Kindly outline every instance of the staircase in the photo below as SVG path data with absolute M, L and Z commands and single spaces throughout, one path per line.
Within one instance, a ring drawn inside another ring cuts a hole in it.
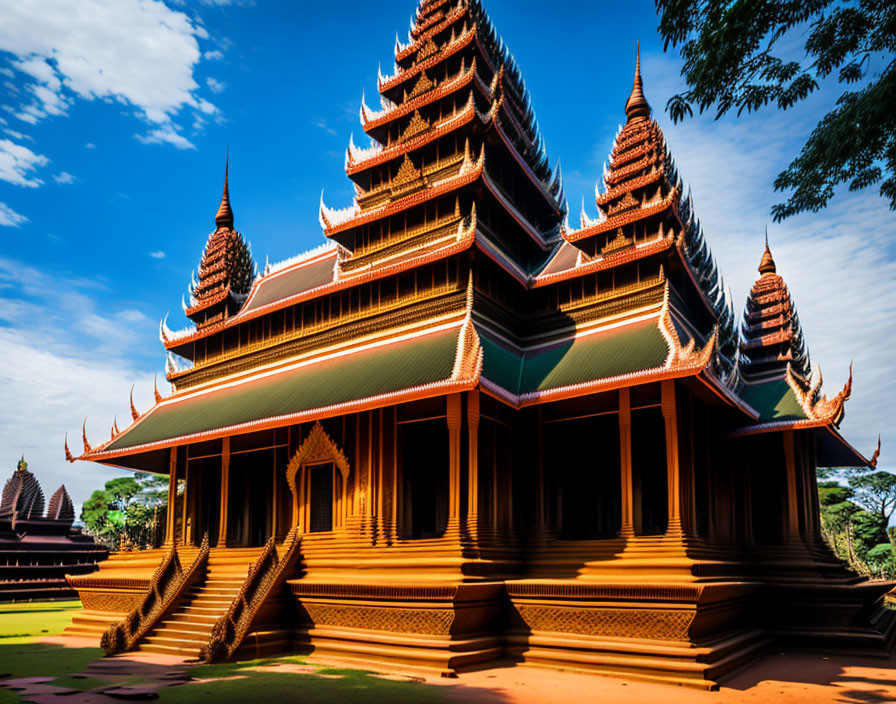
M 206 643 L 217 620 L 227 612 L 246 578 L 249 568 L 259 556 L 261 548 L 231 549 L 213 549 L 210 553 L 205 580 L 188 592 L 172 614 L 151 631 L 139 647 L 140 651 L 168 654 L 186 658 L 198 658 L 201 647 Z

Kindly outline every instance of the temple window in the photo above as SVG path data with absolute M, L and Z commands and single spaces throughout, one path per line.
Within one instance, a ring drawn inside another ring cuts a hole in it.
M 402 519 L 401 532 L 404 537 L 410 539 L 433 538 L 443 534 L 447 525 L 449 481 L 449 433 L 444 416 L 422 420 L 400 421 L 398 428 L 398 459 L 402 493 Z

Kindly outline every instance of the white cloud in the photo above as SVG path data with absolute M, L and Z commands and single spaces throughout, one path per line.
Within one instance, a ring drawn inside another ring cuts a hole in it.
M 135 134 L 135 138 L 139 141 L 145 144 L 170 144 L 179 149 L 194 149 L 195 147 L 191 142 L 176 131 L 176 127 L 172 124 L 168 124 L 152 130 L 147 134 L 143 135 L 139 134 Z
M 222 59 L 224 55 L 222 51 L 216 50 L 212 50 L 204 52 L 203 57 L 208 60 L 217 60 Z
M 28 79 L 26 95 L 13 106 L 13 113 L 27 123 L 65 114 L 74 100 L 113 100 L 132 106 L 140 117 L 154 126 L 151 133 L 175 134 L 172 123 L 183 109 L 194 109 L 211 115 L 217 109 L 198 94 L 199 86 L 192 74 L 202 57 L 197 39 L 207 36 L 204 29 L 186 14 L 172 9 L 159 0 L 19 0 L 4 5 L 0 33 L 0 49 L 16 56 L 10 67 Z M 183 147 L 182 140 L 159 138 L 157 134 L 146 141 L 171 143 Z
M 213 93 L 218 94 L 222 93 L 226 88 L 227 84 L 212 77 L 206 78 L 206 82 L 209 88 Z
M 34 138 L 31 136 L 12 129 L 5 129 L 5 133 L 12 138 L 21 141 L 34 141 Z
M 159 250 L 150 252 L 148 256 L 154 259 L 160 260 L 166 258 L 166 252 Z
M 72 184 L 76 180 L 74 176 L 68 172 L 63 171 L 53 176 L 54 181 L 58 184 L 65 185 Z
M 134 401 L 139 410 L 145 410 L 153 404 L 151 361 L 137 362 L 155 338 L 156 324 L 135 307 L 101 308 L 92 295 L 98 289 L 95 282 L 40 271 L 18 261 L 0 259 L 0 285 L 4 290 L 4 303 L 0 311 L 0 355 L 8 362 L 0 371 L 0 407 L 16 411 L 0 415 L 0 482 L 14 467 L 15 460 L 23 453 L 47 493 L 66 483 L 77 510 L 90 493 L 116 474 L 114 470 L 87 463 L 73 467 L 64 461 L 63 440 L 67 432 L 72 451 L 79 455 L 81 448 L 80 428 L 86 415 L 88 438 L 95 444 L 109 437 L 109 429 L 116 414 L 121 428 L 130 422 L 128 399 L 131 385 L 136 383 Z
M 11 227 L 18 227 L 23 223 L 28 222 L 28 218 L 18 213 L 4 203 L 0 201 L 0 226 Z
M 18 186 L 34 188 L 42 184 L 42 180 L 32 175 L 33 172 L 49 163 L 47 157 L 37 154 L 26 147 L 6 139 L 0 139 L 0 180 L 8 182 Z
M 85 149 L 95 149 L 96 147 L 96 145 L 92 143 L 89 142 L 84 145 Z

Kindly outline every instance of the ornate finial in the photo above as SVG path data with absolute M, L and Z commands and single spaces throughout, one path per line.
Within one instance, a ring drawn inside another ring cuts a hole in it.
M 218 228 L 224 228 L 233 229 L 234 217 L 229 198 L 229 149 L 226 158 L 224 189 L 220 205 L 215 217 L 215 221 Z
M 771 253 L 768 241 L 768 233 L 766 227 L 765 246 L 765 250 L 758 269 L 761 274 L 776 274 L 776 265 Z
M 92 448 L 87 438 L 86 433 L 86 417 L 82 426 L 82 436 L 83 446 L 85 454 L 90 453 Z
M 877 447 L 868 465 L 874 470 L 877 466 L 880 455 L 881 449 L 881 436 L 879 435 Z
M 154 378 L 154 394 L 156 403 L 160 403 L 163 398 L 161 394 L 158 389 L 157 382 L 157 374 Z
M 649 118 L 651 110 L 643 92 L 643 84 L 640 71 L 640 48 L 639 41 L 637 47 L 636 68 L 633 88 L 625 107 L 625 112 L 629 120 L 638 117 Z
M 136 408 L 133 399 L 133 395 L 134 387 L 132 384 L 132 388 L 130 392 L 130 409 L 132 417 L 132 420 L 136 421 L 140 415 Z
M 66 432 L 64 445 L 65 449 L 65 457 L 68 462 L 72 463 L 76 461 L 76 458 L 72 455 L 67 442 L 67 434 Z
M 17 464 L 17 471 L 23 472 L 27 470 L 28 465 L 24 458 L 24 454 L 23 454 Z

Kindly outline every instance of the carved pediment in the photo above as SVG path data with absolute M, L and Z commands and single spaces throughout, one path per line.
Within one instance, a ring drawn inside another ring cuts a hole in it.
M 347 458 L 335 442 L 324 430 L 320 423 L 316 422 L 312 429 L 287 466 L 286 474 L 288 484 L 292 492 L 296 495 L 296 475 L 303 465 L 327 462 L 333 462 L 340 471 L 344 480 L 348 477 L 350 466 Z
M 418 51 L 415 58 L 415 62 L 418 63 L 437 53 L 439 48 L 433 40 L 430 37 Z
M 626 249 L 634 245 L 633 240 L 625 236 L 621 228 L 619 228 L 614 239 L 608 242 L 601 250 L 601 254 L 605 255 L 608 254 Z
M 430 123 L 420 115 L 419 111 L 415 111 L 408 125 L 405 129 L 400 138 L 401 141 L 405 141 L 414 137 L 426 131 L 430 128 Z
M 425 71 L 423 71 L 413 88 L 407 96 L 407 99 L 412 99 L 429 91 L 435 86 L 434 82 L 427 77 Z
M 609 215 L 613 215 L 639 207 L 639 202 L 634 197 L 631 192 L 627 192 L 621 200 L 616 204 L 609 207 L 608 210 Z

